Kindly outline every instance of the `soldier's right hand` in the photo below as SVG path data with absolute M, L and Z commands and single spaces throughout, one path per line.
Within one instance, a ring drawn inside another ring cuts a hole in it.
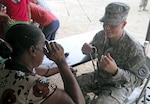
M 82 53 L 88 55 L 92 53 L 93 53 L 93 48 L 91 44 L 85 43 L 84 43 L 81 50 L 82 50 Z

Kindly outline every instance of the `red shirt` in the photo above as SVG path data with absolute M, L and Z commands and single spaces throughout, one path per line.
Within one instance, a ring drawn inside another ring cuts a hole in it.
M 57 20 L 57 17 L 52 13 L 40 6 L 31 2 L 30 2 L 31 16 L 31 18 L 42 26 L 45 26 L 51 23 L 52 21 Z
M 4 2 L 3 3 L 7 8 L 7 13 L 11 18 L 15 20 L 27 22 L 29 19 L 28 14 L 27 5 L 29 5 L 29 0 L 22 0 L 18 3 L 15 3 L 11 0 L 0 0 L 0 2 Z

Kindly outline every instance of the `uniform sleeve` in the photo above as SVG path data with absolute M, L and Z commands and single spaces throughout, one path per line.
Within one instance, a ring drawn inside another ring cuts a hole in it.
M 146 78 L 148 77 L 149 73 L 149 69 L 146 64 L 146 57 L 145 57 L 142 55 L 138 55 L 134 57 L 131 58 L 133 59 L 130 59 L 128 63 L 130 63 L 130 68 L 127 70 L 123 70 L 125 69 L 118 68 L 118 72 L 117 73 L 113 78 L 114 83 L 115 81 L 118 82 L 122 82 L 120 81 L 124 82 L 124 85 L 127 86 L 133 86 L 133 85 L 137 86 L 141 85 L 142 81 Z
M 105 33 L 102 29 L 102 31 L 100 31 L 97 33 L 96 34 L 93 39 L 90 43 L 91 45 L 95 47 L 94 49 L 93 47 L 94 51 L 92 55 L 93 57 L 97 57 L 98 54 L 98 58 L 100 55 L 100 58 L 103 53 L 105 41 L 106 41 Z

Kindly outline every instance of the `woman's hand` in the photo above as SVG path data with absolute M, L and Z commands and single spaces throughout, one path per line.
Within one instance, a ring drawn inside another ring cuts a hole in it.
M 76 72 L 77 74 L 77 70 L 71 67 L 70 68 L 70 69 L 74 76 L 76 77 L 77 76 Z
M 11 19 L 9 15 L 7 13 L 6 16 L 5 16 L 7 24 L 11 24 L 15 21 L 12 19 Z
M 49 44 L 46 40 L 45 44 L 46 43 L 47 50 L 45 47 L 44 49 L 44 53 L 48 58 L 56 63 L 60 63 L 63 59 L 63 62 L 65 60 L 64 51 L 63 47 L 59 44 L 58 44 L 55 42 L 50 42 Z

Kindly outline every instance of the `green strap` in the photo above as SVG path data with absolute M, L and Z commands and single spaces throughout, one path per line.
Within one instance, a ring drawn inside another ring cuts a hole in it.
M 0 59 L 0 61 L 1 65 L 3 63 L 8 59 Z

